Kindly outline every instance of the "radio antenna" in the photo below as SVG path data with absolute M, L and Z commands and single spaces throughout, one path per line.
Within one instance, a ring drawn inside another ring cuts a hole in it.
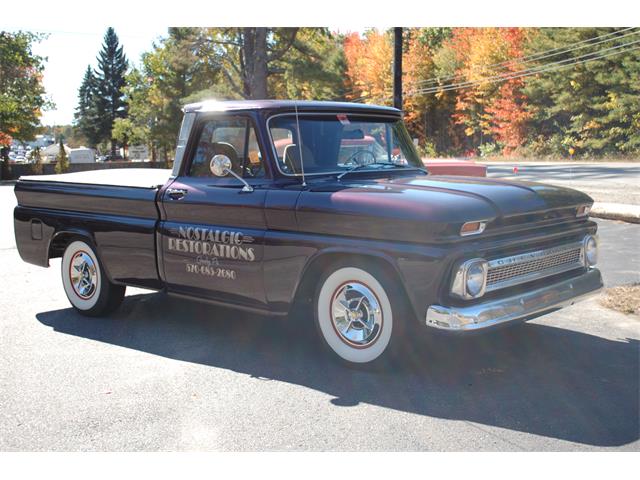
M 302 178 L 302 186 L 304 187 L 308 186 L 306 184 L 304 169 L 303 148 L 303 143 L 300 130 L 299 119 L 297 104 L 297 100 L 294 100 L 294 104 L 296 119 L 296 124 L 298 139 L 299 148 L 300 162 Z

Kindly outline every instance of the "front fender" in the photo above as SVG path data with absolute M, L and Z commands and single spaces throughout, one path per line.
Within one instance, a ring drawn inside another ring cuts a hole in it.
M 387 242 L 340 237 L 311 235 L 288 232 L 269 232 L 265 249 L 265 288 L 270 308 L 275 311 L 288 311 L 296 300 L 314 290 L 319 276 L 325 266 L 338 258 L 350 257 L 369 258 L 377 264 L 383 266 L 396 277 L 411 304 L 416 315 L 422 315 L 426 305 L 431 299 L 435 300 L 445 264 L 445 248 L 399 242 Z

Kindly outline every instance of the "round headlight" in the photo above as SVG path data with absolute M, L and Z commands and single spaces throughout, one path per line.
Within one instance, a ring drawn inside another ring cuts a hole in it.
M 587 266 L 592 266 L 596 264 L 598 259 L 598 247 L 596 237 L 591 235 L 587 235 L 584 239 L 583 243 L 584 247 L 584 251 L 585 259 Z
M 475 297 L 481 294 L 485 287 L 485 282 L 487 269 L 485 262 L 477 262 L 470 265 L 467 271 L 466 278 L 466 289 L 469 296 Z

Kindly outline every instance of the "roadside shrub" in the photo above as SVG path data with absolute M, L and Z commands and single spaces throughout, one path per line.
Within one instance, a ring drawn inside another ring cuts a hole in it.
M 69 168 L 69 163 L 67 155 L 64 147 L 62 138 L 61 137 L 59 151 L 57 157 L 57 162 L 55 168 L 55 173 L 60 174 L 66 172 Z
M 479 146 L 478 149 L 480 153 L 480 156 L 484 158 L 494 156 L 498 154 L 501 150 L 497 143 L 484 143 Z
M 44 167 L 41 156 L 40 149 L 41 148 L 37 147 L 31 151 L 30 155 L 30 159 L 32 162 L 30 168 L 32 174 L 36 175 L 40 175 L 44 173 Z
M 424 145 L 418 145 L 417 149 L 419 154 L 421 158 L 433 158 L 438 157 L 438 153 L 435 146 L 431 141 L 425 140 Z

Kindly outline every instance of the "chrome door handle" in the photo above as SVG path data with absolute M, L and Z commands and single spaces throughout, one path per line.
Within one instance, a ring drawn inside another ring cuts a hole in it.
M 171 188 L 167 189 L 167 194 L 171 199 L 175 200 L 179 200 L 183 198 L 188 192 L 186 189 L 182 189 Z

